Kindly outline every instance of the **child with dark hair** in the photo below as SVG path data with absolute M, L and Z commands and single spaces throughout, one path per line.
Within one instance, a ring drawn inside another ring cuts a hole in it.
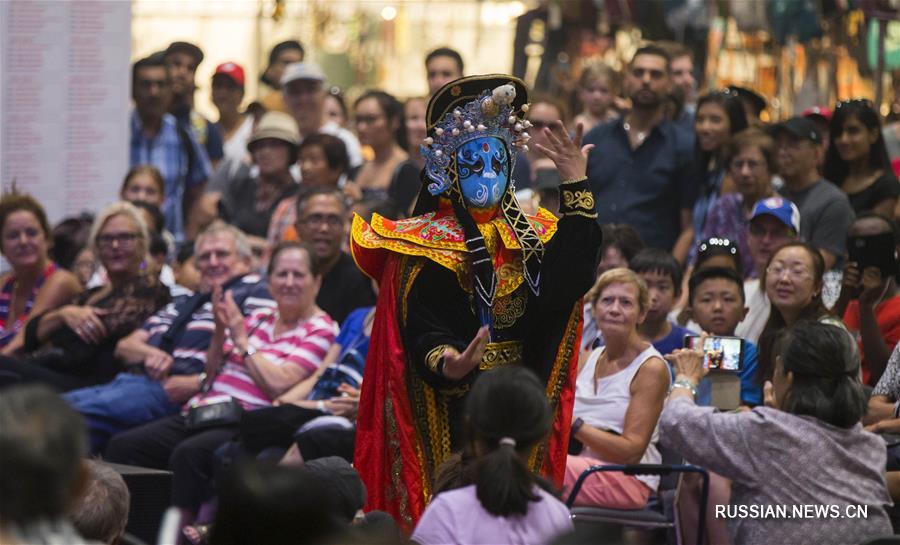
M 735 329 L 746 313 L 742 276 L 732 269 L 719 267 L 702 268 L 692 275 L 689 284 L 689 310 L 692 317 L 702 331 L 715 336 L 735 336 Z M 737 375 L 740 379 L 740 400 L 743 405 L 754 406 L 762 404 L 762 390 L 755 378 L 758 361 L 758 353 L 755 344 L 746 340 L 742 340 L 742 348 L 743 358 L 741 368 Z M 709 381 L 705 380 L 699 385 L 697 403 L 700 405 L 711 405 L 711 394 Z
M 543 543 L 573 528 L 567 507 L 555 497 L 546 483 L 528 470 L 527 459 L 533 447 L 541 441 L 550 430 L 553 417 L 541 384 L 536 375 L 523 367 L 507 367 L 482 374 L 468 395 L 466 407 L 466 418 L 469 442 L 466 453 L 474 459 L 464 471 L 463 480 L 469 485 L 438 494 L 426 509 L 412 537 L 420 545 L 458 543 Z
M 746 314 L 743 280 L 740 274 L 731 268 L 721 267 L 701 267 L 690 277 L 689 285 L 688 311 L 700 330 L 715 336 L 734 336 L 737 325 Z M 763 391 L 756 377 L 758 362 L 758 352 L 755 344 L 742 338 L 741 347 L 743 356 L 740 370 L 734 374 L 719 370 L 712 378 L 708 375 L 697 385 L 696 404 L 700 406 L 713 406 L 725 410 L 735 409 L 739 405 L 754 407 L 763 404 Z M 727 542 L 727 528 L 723 519 L 715 517 L 714 506 L 728 504 L 731 493 L 731 481 L 717 474 L 710 473 L 710 500 L 707 505 L 706 524 L 706 536 L 709 543 Z M 698 515 L 701 481 L 695 474 L 682 478 L 678 499 L 678 510 L 683 529 L 682 542 L 689 543 L 697 540 L 691 532 Z M 739 397 L 734 394 L 739 382 Z
M 667 354 L 683 346 L 684 337 L 694 333 L 667 319 L 681 293 L 682 271 L 678 261 L 668 252 L 657 248 L 644 248 L 630 261 L 629 268 L 643 278 L 649 290 L 650 302 L 646 317 L 642 323 L 638 325 L 638 332 L 662 354 Z

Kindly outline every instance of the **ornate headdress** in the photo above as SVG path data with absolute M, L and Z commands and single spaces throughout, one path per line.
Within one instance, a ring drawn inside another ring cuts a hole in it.
M 423 189 L 420 193 L 417 213 L 424 212 L 428 206 L 427 201 L 440 195 L 449 199 L 453 205 L 456 215 L 466 234 L 466 244 L 471 256 L 475 292 L 478 297 L 482 324 L 490 324 L 490 310 L 496 291 L 497 280 L 483 239 L 463 200 L 455 167 L 455 150 L 468 141 L 485 137 L 494 137 L 502 140 L 508 149 L 509 173 L 513 171 L 516 150 L 526 150 L 530 137 L 527 130 L 532 124 L 523 117 L 529 109 L 527 88 L 520 79 L 506 75 L 493 74 L 467 77 L 449 83 L 436 92 L 429 102 L 426 117 L 428 136 L 420 147 L 425 163 L 423 174 Z M 510 179 L 500 203 L 500 211 L 515 232 L 523 253 L 523 272 L 527 284 L 533 293 L 539 293 L 540 272 L 543 244 L 529 221 L 521 210 L 515 196 L 514 180 Z
M 453 181 L 449 175 L 452 154 L 464 143 L 481 137 L 493 137 L 503 140 L 511 152 L 517 148 L 527 152 L 527 143 L 531 138 L 526 130 L 533 125 L 527 120 L 518 116 L 527 113 L 529 107 L 527 103 L 515 104 L 518 95 L 515 85 L 511 82 L 500 85 L 493 89 L 484 89 L 475 99 L 453 108 L 450 112 L 444 111 L 437 122 L 428 127 L 430 136 L 425 139 L 421 148 L 421 153 L 425 161 L 425 174 L 431 181 L 428 186 L 429 191 L 433 196 L 447 191 L 452 185 Z M 454 82 L 448 91 L 451 96 L 460 96 L 463 90 L 459 83 Z M 511 153 L 510 172 L 514 163 L 515 154 Z

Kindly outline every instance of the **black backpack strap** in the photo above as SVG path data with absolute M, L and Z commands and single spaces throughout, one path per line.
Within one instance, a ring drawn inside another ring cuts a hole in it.
M 196 164 L 196 156 L 189 127 L 185 126 L 181 121 L 176 121 L 176 127 L 182 147 L 187 156 L 188 166 L 186 175 L 183 180 L 185 192 L 182 197 L 182 205 L 185 204 L 184 199 L 187 195 L 187 188 Z M 182 207 L 183 220 L 187 221 L 187 215 L 190 211 L 184 206 Z

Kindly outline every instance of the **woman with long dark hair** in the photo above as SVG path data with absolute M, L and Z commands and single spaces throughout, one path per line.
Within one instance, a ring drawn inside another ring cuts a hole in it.
M 747 128 L 747 120 L 740 100 L 736 94 L 728 90 L 710 92 L 698 100 L 694 126 L 696 136 L 694 168 L 697 181 L 698 194 L 693 211 L 693 242 L 689 261 L 693 261 L 695 251 L 710 211 L 715 207 L 720 194 L 730 192 L 726 186 L 727 166 L 724 160 L 724 152 L 727 144 L 733 135 Z
M 892 217 L 900 192 L 900 184 L 893 174 L 882 133 L 879 117 L 871 102 L 861 99 L 839 102 L 834 112 L 829 129 L 829 145 L 824 164 L 824 177 L 839 186 L 847 195 L 856 214 L 871 211 L 887 217 Z
M 483 374 L 476 382 L 467 398 L 465 416 L 468 441 L 466 456 L 473 460 L 463 469 L 462 487 L 439 493 L 426 509 L 411 539 L 420 545 L 462 543 L 545 543 L 557 535 L 573 529 L 568 510 L 544 481 L 529 471 L 527 459 L 533 447 L 549 433 L 553 417 L 542 386 L 536 375 L 522 367 L 505 367 Z
M 368 91 L 358 98 L 354 105 L 354 115 L 357 132 L 361 145 L 371 147 L 375 156 L 361 166 L 353 181 L 346 184 L 344 190 L 348 197 L 354 201 L 376 197 L 390 199 L 402 210 L 408 212 L 420 188 L 419 171 L 412 163 L 406 149 L 407 145 L 406 128 L 403 121 L 403 106 L 395 97 L 382 91 Z

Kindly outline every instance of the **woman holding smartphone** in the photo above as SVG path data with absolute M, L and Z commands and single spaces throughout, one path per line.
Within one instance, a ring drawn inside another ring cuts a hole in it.
M 665 444 L 694 463 L 733 481 L 731 502 L 724 506 L 731 542 L 746 545 L 778 543 L 800 543 L 833 544 L 860 543 L 891 534 L 891 525 L 884 507 L 890 503 L 884 473 L 886 455 L 883 440 L 863 431 L 860 421 L 866 409 L 866 397 L 859 379 L 859 359 L 853 339 L 842 329 L 826 324 L 806 321 L 779 335 L 773 351 L 777 355 L 771 382 L 766 384 L 765 406 L 738 413 L 716 413 L 712 408 L 696 406 L 694 399 L 696 387 L 705 374 L 702 351 L 682 349 L 669 356 L 677 377 L 658 425 Z M 866 516 L 843 516 L 802 519 L 740 516 L 740 507 L 798 505 L 837 506 L 839 515 L 850 515 L 857 506 L 866 506 Z
M 656 427 L 670 381 L 669 369 L 659 352 L 638 334 L 637 326 L 645 318 L 649 302 L 648 290 L 643 280 L 631 270 L 616 268 L 602 274 L 586 297 L 591 301 L 595 319 L 605 341 L 605 346 L 597 348 L 579 363 L 573 412 L 572 437 L 585 445 L 581 455 L 567 457 L 565 486 L 570 489 L 584 470 L 597 464 L 661 463 L 661 456 L 656 446 L 657 438 Z M 574 504 L 626 509 L 639 509 L 645 506 L 650 495 L 659 485 L 659 476 L 630 476 L 615 472 L 600 472 L 585 482 Z

